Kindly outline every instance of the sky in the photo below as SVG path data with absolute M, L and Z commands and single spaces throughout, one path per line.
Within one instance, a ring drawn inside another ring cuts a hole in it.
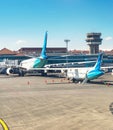
M 17 50 L 23 47 L 42 47 L 42 46 L 44 39 L 45 31 L 48 31 L 48 42 L 47 46 L 50 47 L 66 47 L 66 42 L 65 44 L 64 39 L 69 39 L 70 41 L 68 44 L 68 50 L 74 50 L 72 49 L 81 50 L 88 50 L 89 48 L 86 42 L 85 43 L 86 35 L 87 33 L 94 32 L 100 32 L 102 33 L 101 38 L 103 39 L 102 44 L 99 48 L 105 50 L 109 50 L 113 49 L 113 0 L 0 0 L 0 49 L 5 48 L 7 48 L 13 50 Z

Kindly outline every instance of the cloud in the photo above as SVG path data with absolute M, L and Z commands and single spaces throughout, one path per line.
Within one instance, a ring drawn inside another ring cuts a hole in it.
M 24 44 L 28 41 L 23 40 L 20 40 L 16 41 L 16 44 L 21 45 L 19 44 Z
M 104 39 L 107 41 L 109 41 L 113 39 L 111 36 L 109 36 Z

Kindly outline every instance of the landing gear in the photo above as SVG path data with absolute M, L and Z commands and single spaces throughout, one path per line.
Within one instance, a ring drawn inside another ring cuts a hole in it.
M 47 73 L 43 72 L 40 74 L 43 76 L 47 76 Z
M 22 77 L 26 74 L 25 73 L 24 71 L 20 69 L 19 72 L 19 76 L 23 76 Z
M 72 81 L 74 84 L 76 80 L 73 78 Z

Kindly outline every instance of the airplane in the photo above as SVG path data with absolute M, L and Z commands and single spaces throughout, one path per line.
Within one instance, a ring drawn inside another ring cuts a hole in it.
M 84 81 L 82 82 L 83 84 L 89 81 L 97 78 L 103 75 L 104 75 L 105 71 L 101 69 L 101 65 L 103 54 L 104 53 L 100 53 L 98 56 L 97 62 L 95 63 L 94 67 L 90 67 L 80 68 L 71 68 L 67 70 L 67 78 L 72 80 L 73 82 L 78 81 Z
M 14 74 L 18 74 L 20 76 L 24 76 L 26 72 L 27 73 L 30 69 L 40 68 L 44 67 L 45 63 L 46 65 L 47 59 L 48 58 L 46 54 L 47 39 L 47 35 L 48 35 L 46 30 L 45 35 L 45 36 L 42 50 L 40 56 L 35 58 L 29 58 L 31 59 L 24 60 L 21 62 L 19 63 L 21 64 L 15 67 L 11 67 L 7 68 L 6 72 L 8 76 L 9 75 Z

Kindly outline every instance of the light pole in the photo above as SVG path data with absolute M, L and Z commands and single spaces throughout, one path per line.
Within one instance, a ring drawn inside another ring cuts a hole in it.
M 67 52 L 66 61 L 66 65 L 68 68 L 68 42 L 70 42 L 70 40 L 69 39 L 65 39 L 64 42 L 66 43 L 66 47 L 67 51 L 66 54 Z

